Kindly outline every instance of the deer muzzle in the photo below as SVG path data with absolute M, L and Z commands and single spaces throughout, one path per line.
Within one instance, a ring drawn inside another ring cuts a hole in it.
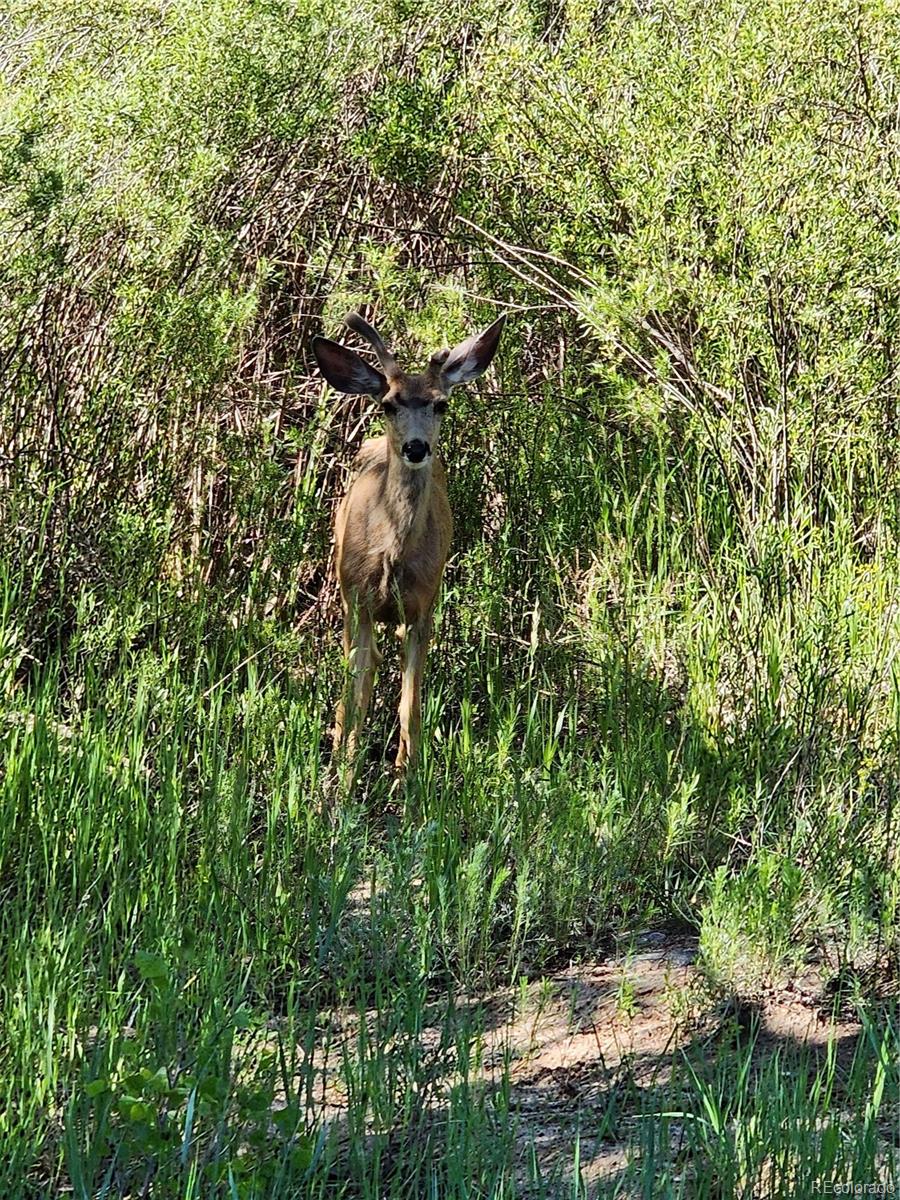
M 401 452 L 403 457 L 407 464 L 415 468 L 425 465 L 426 459 L 430 458 L 431 454 L 431 449 L 428 443 L 420 439 L 413 439 L 403 444 Z

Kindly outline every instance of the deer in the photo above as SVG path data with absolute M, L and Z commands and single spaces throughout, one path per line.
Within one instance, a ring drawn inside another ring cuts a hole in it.
M 330 386 L 346 395 L 368 395 L 379 404 L 384 421 L 384 435 L 365 440 L 356 457 L 350 484 L 337 508 L 334 523 L 335 562 L 343 615 L 343 651 L 348 670 L 344 690 L 335 714 L 333 741 L 335 756 L 354 760 L 381 659 L 375 625 L 394 626 L 402 644 L 401 692 L 399 708 L 400 739 L 394 766 L 402 774 L 416 758 L 421 732 L 422 682 L 435 609 L 450 548 L 453 528 L 444 467 L 437 450 L 441 426 L 452 390 L 481 376 L 495 357 L 506 315 L 453 348 L 434 352 L 424 373 L 403 372 L 377 331 L 358 313 L 350 312 L 343 322 L 371 346 L 381 369 L 376 369 L 350 348 L 324 337 L 314 337 L 312 347 L 319 369 Z

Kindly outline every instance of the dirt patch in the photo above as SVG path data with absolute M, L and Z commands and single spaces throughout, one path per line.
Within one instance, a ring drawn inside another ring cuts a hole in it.
M 848 1063 L 857 1045 L 862 1026 L 851 1020 L 831 1020 L 823 976 L 812 966 L 805 975 L 746 1000 L 717 995 L 697 965 L 697 943 L 693 938 L 648 932 L 629 938 L 621 950 L 602 961 L 572 967 L 521 987 L 435 1004 L 427 1022 L 412 1036 L 386 1037 L 386 1012 L 366 1014 L 364 1039 L 357 1014 L 333 1014 L 324 1047 L 315 1054 L 315 1098 L 308 1092 L 309 1116 L 316 1125 L 326 1122 L 342 1143 L 349 1123 L 368 1136 L 429 1139 L 447 1108 L 450 1092 L 461 1082 L 491 1098 L 502 1097 L 515 1133 L 515 1165 L 524 1189 L 537 1161 L 542 1178 L 571 1178 L 574 1148 L 578 1143 L 582 1180 L 589 1185 L 622 1174 L 640 1141 L 638 1123 L 650 1113 L 672 1105 L 673 1071 L 680 1069 L 674 1100 L 684 1086 L 684 1058 L 702 1067 L 753 1038 L 754 1070 L 786 1044 L 823 1057 L 829 1048 Z M 362 1091 L 360 1082 L 348 1084 L 347 1067 L 365 1042 L 382 1062 L 394 1056 L 397 1080 L 413 1068 L 417 1082 L 413 1110 L 406 1106 L 403 1128 L 352 1111 L 351 1096 Z M 684 1128 L 673 1118 L 668 1125 L 673 1159 L 678 1156 Z M 463 1082 L 458 1051 L 462 1044 L 473 1046 Z
M 755 1056 L 761 1059 L 787 1042 L 823 1052 L 832 1040 L 843 1057 L 851 1056 L 862 1027 L 854 1021 L 833 1021 L 823 1016 L 824 983 L 816 971 L 746 1003 L 710 1003 L 710 990 L 696 965 L 697 945 L 693 939 L 648 933 L 634 939 L 635 948 L 596 965 L 563 971 L 529 988 L 527 1005 L 508 995 L 508 1020 L 485 1033 L 487 1073 L 497 1083 L 504 1064 L 510 1065 L 511 1103 L 517 1115 L 520 1158 L 535 1149 L 544 1175 L 571 1167 L 574 1143 L 579 1139 L 582 1177 L 587 1184 L 614 1175 L 627 1164 L 620 1122 L 610 1124 L 611 1100 L 643 1090 L 666 1088 L 675 1058 L 680 1052 L 713 1056 L 723 1039 L 746 1037 L 755 1030 Z M 672 1138 L 679 1138 L 678 1123 L 672 1125 Z
M 667 1082 L 673 1054 L 691 1039 L 686 1002 L 695 977 L 696 943 L 649 934 L 638 941 L 638 950 L 588 967 L 583 966 L 558 973 L 529 989 L 530 1005 L 510 1014 L 508 1024 L 485 1035 L 491 1052 L 485 1063 L 510 1062 L 511 1103 L 518 1116 L 518 1142 L 523 1156 L 534 1148 L 545 1174 L 570 1165 L 576 1137 L 580 1138 L 582 1174 L 587 1183 L 613 1173 L 625 1166 L 625 1153 L 614 1131 L 603 1122 L 611 1098 L 627 1076 L 629 1086 L 658 1086 Z

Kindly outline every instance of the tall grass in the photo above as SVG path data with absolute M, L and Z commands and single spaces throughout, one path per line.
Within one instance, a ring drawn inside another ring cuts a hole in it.
M 526 1183 L 513 1169 L 513 1126 L 502 1088 L 485 1085 L 478 1056 L 480 1016 L 471 994 L 491 982 L 539 976 L 566 944 L 600 935 L 616 923 L 670 917 L 676 897 L 685 909 L 698 875 L 684 836 L 673 853 L 647 847 L 661 823 L 653 780 L 617 779 L 614 763 L 572 736 L 573 710 L 547 708 L 538 676 L 493 708 L 486 726 L 473 730 L 471 692 L 457 721 L 431 708 L 432 742 L 422 777 L 392 802 L 388 777 L 373 763 L 356 798 L 342 804 L 320 751 L 326 696 L 318 679 L 290 680 L 290 647 L 255 646 L 248 631 L 229 640 L 227 652 L 143 650 L 113 685 L 88 675 L 76 708 L 62 704 L 60 676 L 48 675 L 29 690 L 30 712 L 9 713 L 4 728 L 3 832 L 4 1194 L 52 1194 L 65 1179 L 82 1195 L 121 1194 L 151 1186 L 156 1194 L 231 1194 L 256 1195 L 327 1194 L 340 1185 L 359 1195 L 518 1193 Z M 870 1026 L 878 1054 L 863 1041 L 850 1074 L 833 1059 L 797 1080 L 790 1047 L 778 1051 L 761 1078 L 751 1079 L 748 1055 L 737 1094 L 726 1053 L 678 1069 L 667 1088 L 630 1098 L 640 1120 L 619 1136 L 634 1149 L 628 1178 L 648 1194 L 682 1194 L 650 1188 L 647 1163 L 669 1162 L 668 1128 L 676 1109 L 691 1104 L 685 1135 L 709 1188 L 744 1138 L 733 1168 L 756 1179 L 773 1154 L 783 1176 L 870 1172 L 884 1145 L 885 1104 L 896 1085 L 895 1026 Z M 744 913 L 767 929 L 752 907 L 778 902 L 744 877 Z M 705 936 L 712 937 L 728 909 L 716 880 Z M 760 1123 L 783 1132 L 782 1158 Z M 821 1135 L 820 1122 L 854 1133 Z M 866 1110 L 871 1136 L 856 1121 Z
M 508 1068 L 496 1089 L 483 1085 L 477 995 L 605 949 L 613 931 L 669 922 L 698 933 L 705 973 L 721 987 L 749 991 L 816 953 L 841 1000 L 872 1011 L 853 1068 L 777 1050 L 757 1072 L 752 1047 L 679 1058 L 661 1092 L 632 1090 L 617 1128 L 629 1165 L 605 1190 L 647 1195 L 800 1194 L 815 1179 L 882 1175 L 897 1020 L 873 1006 L 898 972 L 896 480 L 896 17 L 885 8 L 756 4 L 423 6 L 181 1 L 93 6 L 31 0 L 4 19 L 6 90 L 0 102 L 0 219 L 7 249 L 0 271 L 0 668 L 2 955 L 0 966 L 0 1190 L 5 1195 L 450 1195 L 579 1194 L 574 1159 L 564 1184 L 518 1164 Z M 358 788 L 344 796 L 331 775 L 326 736 L 340 675 L 329 553 L 329 517 L 369 409 L 326 393 L 309 368 L 308 339 L 364 299 L 400 353 L 415 359 L 505 307 L 512 317 L 491 379 L 454 403 L 447 446 L 456 534 L 429 671 L 423 762 L 405 784 L 386 773 L 384 748 L 396 735 L 389 687 L 377 700 Z

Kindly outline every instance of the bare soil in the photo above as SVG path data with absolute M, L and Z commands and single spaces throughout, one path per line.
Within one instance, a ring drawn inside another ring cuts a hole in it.
M 696 940 L 648 932 L 634 939 L 635 948 L 594 965 L 561 972 L 530 989 L 532 1007 L 518 1014 L 509 996 L 509 1019 L 486 1032 L 486 1064 L 512 1061 L 512 1105 L 519 1116 L 518 1139 L 523 1155 L 534 1144 L 544 1174 L 571 1166 L 575 1136 L 579 1136 L 582 1176 L 586 1184 L 617 1173 L 627 1164 L 623 1129 L 602 1129 L 611 1089 L 634 1095 L 634 1089 L 663 1089 L 669 1081 L 674 1057 L 682 1052 L 695 1056 L 713 1055 L 722 1038 L 745 1038 L 758 1020 L 753 1056 L 761 1062 L 778 1047 L 790 1042 L 823 1053 L 832 1039 L 844 1059 L 851 1057 L 862 1028 L 855 1020 L 831 1020 L 822 973 L 815 968 L 777 988 L 764 989 L 750 1001 L 716 1000 L 696 964 Z
M 854 1019 L 833 1018 L 823 968 L 812 966 L 794 978 L 742 1000 L 717 994 L 697 965 L 696 940 L 650 931 L 629 938 L 620 951 L 599 962 L 563 970 L 525 987 L 469 998 L 480 1047 L 480 1077 L 485 1089 L 508 1088 L 510 1110 L 515 1114 L 518 1169 L 524 1177 L 531 1155 L 537 1155 L 543 1177 L 571 1174 L 573 1147 L 579 1138 L 582 1178 L 587 1185 L 623 1170 L 636 1117 L 635 1094 L 660 1089 L 661 1102 L 677 1055 L 686 1054 L 694 1060 L 714 1057 L 729 1040 L 745 1045 L 753 1028 L 755 1064 L 786 1044 L 806 1047 L 813 1055 L 823 1054 L 831 1041 L 842 1061 L 849 1063 L 863 1029 Z M 420 1132 L 431 1123 L 456 1079 L 440 1073 L 441 1006 L 437 1004 L 434 1024 L 421 1032 L 422 1052 L 435 1058 L 435 1086 L 422 1104 Z M 348 1112 L 333 1041 L 327 1061 L 320 1062 L 321 1100 L 317 1115 L 340 1125 Z M 602 1124 L 613 1092 L 623 1098 L 615 1128 Z M 349 1047 L 356 1035 L 357 1021 L 349 1015 L 336 1041 Z M 673 1121 L 670 1132 L 677 1140 L 680 1127 Z

